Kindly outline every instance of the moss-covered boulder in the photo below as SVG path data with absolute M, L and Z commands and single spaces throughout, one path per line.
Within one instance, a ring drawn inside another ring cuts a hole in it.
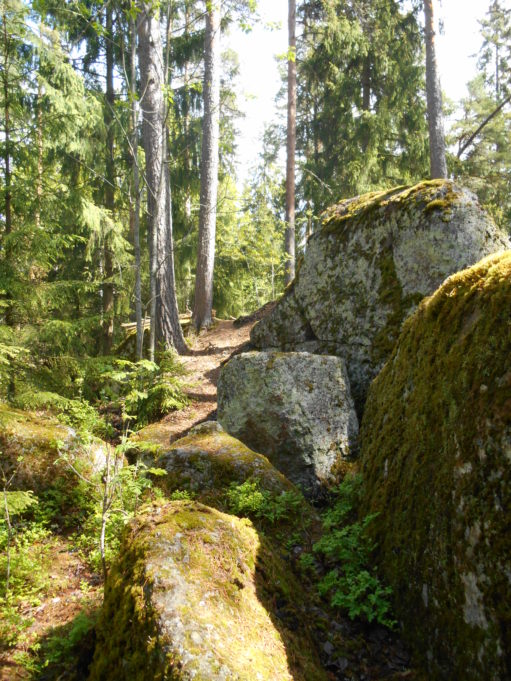
M 196 502 L 177 501 L 148 510 L 133 524 L 125 538 L 119 559 L 108 577 L 103 611 L 97 630 L 97 643 L 89 681 L 161 681 L 172 680 L 225 681 L 233 679 L 240 681 L 323 681 L 327 678 L 320 666 L 307 628 L 306 599 L 301 585 L 290 573 L 285 563 L 248 520 L 241 520 Z
M 250 341 L 258 349 L 276 347 L 286 350 L 300 350 L 339 355 L 346 359 L 353 393 L 359 412 L 363 404 L 368 386 L 386 361 L 400 332 L 402 323 L 423 297 L 432 293 L 448 275 L 473 264 L 485 256 L 510 247 L 510 241 L 481 209 L 474 195 L 449 181 L 435 180 L 410 187 L 366 195 L 339 203 L 324 214 L 322 227 L 309 240 L 305 256 L 294 282 L 273 311 L 253 328 Z
M 200 496 L 200 500 L 211 505 L 216 505 L 218 499 L 222 498 L 231 484 L 241 484 L 248 480 L 258 480 L 263 489 L 277 493 L 294 489 L 293 485 L 274 467 L 266 457 L 253 451 L 241 442 L 225 432 L 218 422 L 207 422 L 192 429 L 188 435 L 172 444 L 156 461 L 156 466 L 166 471 L 166 475 L 157 480 L 168 495 L 177 490 L 184 490 Z
M 41 413 L 22 411 L 0 402 L 0 457 L 3 470 L 8 478 L 13 475 L 10 485 L 10 489 L 27 489 L 38 493 L 53 485 L 58 477 L 68 477 L 76 482 L 78 478 L 63 461 L 65 456 L 84 473 L 91 473 L 100 469 L 104 464 L 105 458 L 104 443 L 92 442 L 85 446 L 80 441 L 73 429 L 59 423 L 54 419 Z
M 361 430 L 361 459 L 366 488 L 366 511 L 379 514 L 371 525 L 379 542 L 379 559 L 385 579 L 393 587 L 397 612 L 404 623 L 406 635 L 429 666 L 431 679 L 463 679 L 467 681 L 503 681 L 511 676 L 511 252 L 486 258 L 474 266 L 450 277 L 407 321 L 392 356 L 370 388 Z
M 254 449 L 267 455 L 275 467 L 301 488 L 307 494 L 312 496 L 319 491 L 322 485 L 335 482 L 338 470 L 353 451 L 358 433 L 358 422 L 352 399 L 344 360 L 331 356 L 320 356 L 303 352 L 286 353 L 276 352 L 251 352 L 235 356 L 223 367 L 218 382 L 218 418 L 225 430 Z

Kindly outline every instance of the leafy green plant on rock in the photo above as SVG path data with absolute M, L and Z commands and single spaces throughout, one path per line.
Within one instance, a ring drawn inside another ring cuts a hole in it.
M 44 391 L 39 391 L 32 386 L 28 386 L 25 392 L 16 395 L 12 402 L 18 408 L 25 410 L 43 410 L 48 411 L 58 417 L 59 421 L 77 429 L 80 434 L 86 438 L 92 434 L 99 437 L 105 437 L 111 434 L 108 425 L 95 409 L 83 399 L 71 399 L 54 392 Z
M 326 575 L 319 581 L 318 588 L 321 595 L 329 596 L 331 605 L 345 610 L 351 619 L 361 617 L 370 622 L 375 621 L 390 628 L 395 627 L 395 622 L 392 618 L 390 600 L 391 588 L 383 586 L 375 571 L 370 568 L 371 554 L 375 547 L 369 538 L 366 531 L 375 516 L 370 514 L 360 521 L 355 519 L 362 486 L 362 479 L 360 475 L 348 475 L 335 491 L 335 504 L 324 513 L 323 520 L 324 535 L 313 547 L 314 552 L 323 556 L 328 568 Z M 304 569 L 310 569 L 312 561 L 304 559 Z

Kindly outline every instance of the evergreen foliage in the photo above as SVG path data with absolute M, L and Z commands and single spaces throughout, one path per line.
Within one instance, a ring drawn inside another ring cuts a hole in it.
M 509 67 L 511 60 L 511 12 L 498 0 L 493 0 L 485 17 L 481 22 L 483 40 L 478 59 L 479 74 L 468 84 L 469 95 L 461 103 L 461 116 L 453 127 L 452 134 L 458 146 L 455 170 L 459 177 L 478 194 L 483 205 L 492 215 L 497 223 L 508 230 L 511 223 L 511 159 L 509 143 L 511 132 L 511 79 Z
M 308 211 L 315 221 L 324 207 L 339 199 L 351 197 L 371 190 L 412 183 L 427 176 L 427 134 L 423 94 L 424 76 L 421 35 L 416 16 L 413 12 L 402 9 L 396 0 L 308 0 L 300 4 L 303 32 L 298 49 L 298 151 L 301 158 L 301 178 L 299 190 L 305 218 Z

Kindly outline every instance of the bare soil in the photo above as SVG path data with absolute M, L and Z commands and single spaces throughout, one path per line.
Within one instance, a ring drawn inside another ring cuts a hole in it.
M 237 353 L 249 340 L 250 331 L 255 320 L 240 326 L 230 320 L 216 320 L 212 327 L 196 336 L 188 337 L 191 344 L 190 354 L 180 358 L 189 373 L 183 378 L 187 384 L 185 391 L 191 403 L 184 409 L 171 413 L 158 422 L 140 430 L 135 439 L 147 438 L 164 446 L 184 436 L 191 427 L 204 421 L 216 418 L 217 402 L 217 393 L 216 388 L 221 366 L 232 355 Z

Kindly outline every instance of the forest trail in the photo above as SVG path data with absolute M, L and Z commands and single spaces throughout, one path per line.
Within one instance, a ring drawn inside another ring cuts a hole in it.
M 79 613 L 97 608 L 101 602 L 102 586 L 64 537 L 48 548 L 45 561 L 53 566 L 50 576 L 52 586 L 47 595 L 36 604 L 28 605 L 23 615 L 27 626 L 25 634 L 17 647 L 0 652 L 0 681 L 21 681 L 31 676 L 23 662 L 28 656 L 31 645 L 35 642 L 67 635 Z M 240 326 L 234 326 L 233 320 L 216 320 L 212 328 L 193 338 L 190 354 L 180 358 L 188 373 L 182 378 L 186 384 L 185 391 L 191 403 L 183 409 L 169 414 L 160 421 L 149 425 L 132 437 L 148 438 L 165 446 L 183 436 L 195 425 L 216 415 L 217 401 L 216 386 L 222 363 L 247 342 L 254 322 L 250 321 Z M 54 656 L 59 657 L 57 649 Z
M 216 416 L 217 398 L 216 386 L 222 363 L 249 341 L 250 332 L 254 322 L 250 321 L 240 326 L 235 326 L 233 320 L 216 320 L 213 327 L 194 338 L 190 354 L 180 358 L 188 373 L 183 379 L 186 384 L 185 392 L 190 400 L 190 404 L 183 409 L 169 414 L 160 421 L 149 425 L 138 432 L 132 439 L 148 439 L 164 446 L 182 437 L 195 425 Z

